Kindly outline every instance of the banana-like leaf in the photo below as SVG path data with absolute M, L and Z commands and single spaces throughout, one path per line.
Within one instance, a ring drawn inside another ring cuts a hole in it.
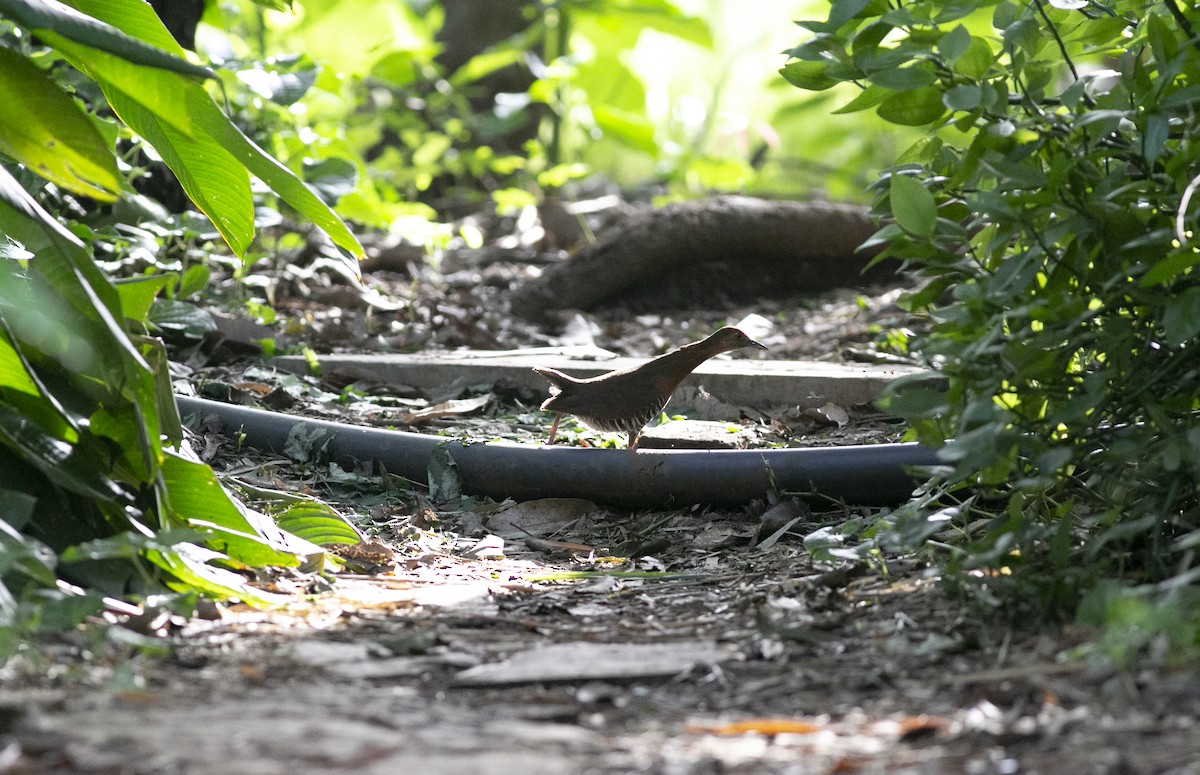
M 195 145 L 174 137 L 166 125 L 174 123 L 173 112 L 161 112 L 116 76 L 124 75 L 110 61 L 97 68 L 98 56 L 88 56 L 75 49 L 71 62 L 98 80 L 116 114 L 158 150 L 195 203 L 210 218 L 237 255 L 243 255 L 253 235 L 252 207 L 243 204 L 248 195 L 248 184 L 232 180 L 231 159 L 261 180 L 289 205 L 331 237 L 334 243 L 355 257 L 363 256 L 363 248 L 339 216 L 290 170 L 250 140 L 221 111 L 198 83 L 143 68 L 138 76 L 141 92 L 182 100 L 193 131 L 177 126 Z M 142 0 L 71 0 L 75 6 L 125 31 L 167 48 L 169 34 Z M 144 106 L 144 114 L 130 108 L 131 101 Z M 357 262 L 347 262 L 357 275 Z
M 193 64 L 163 49 L 126 34 L 112 25 L 55 0 L 0 0 L 0 14 L 29 29 L 41 33 L 48 31 L 95 48 L 107 51 L 131 62 L 175 72 L 187 76 L 204 79 L 216 77 L 210 69 Z M 140 10 L 134 6 L 143 6 L 147 12 L 153 13 L 148 3 L 130 1 L 120 4 L 123 12 L 135 14 Z M 172 48 L 181 53 L 182 49 L 171 39 Z
M 184 457 L 179 453 L 168 450 L 163 463 L 162 473 L 169 511 L 175 524 L 200 530 L 211 548 L 221 551 L 236 561 L 252 567 L 271 565 L 293 567 L 299 564 L 298 552 L 289 543 L 289 537 L 268 521 L 251 520 L 221 485 L 210 467 Z
M 0 45 L 0 104 L 7 106 L 0 113 L 0 149 L 36 173 L 67 190 L 103 201 L 115 201 L 122 185 L 112 150 L 77 104 L 45 76 L 43 72 L 26 58 Z
M 175 175 L 189 197 L 209 218 L 233 251 L 239 256 L 244 255 L 254 237 L 253 206 L 249 177 L 243 164 L 230 153 L 222 142 L 214 138 L 195 114 L 195 107 L 207 114 L 206 104 L 221 122 L 228 122 L 201 88 L 190 89 L 191 84 L 181 84 L 186 91 L 189 111 L 197 131 L 190 137 L 110 83 L 101 80 L 100 85 L 113 109 L 124 122 L 152 145 Z
M 289 533 L 318 545 L 335 544 L 356 544 L 363 540 L 362 534 L 327 504 L 318 502 L 303 504 L 296 504 L 272 516 L 279 527 Z
M 202 87 L 177 74 L 132 63 L 119 57 L 51 33 L 43 33 L 45 41 L 59 51 L 74 67 L 110 90 L 119 91 L 167 124 L 190 138 L 195 136 L 196 132 L 188 106 L 189 92 L 184 85 Z
M 193 544 L 181 543 L 174 546 L 169 550 L 147 550 L 143 555 L 150 561 L 177 579 L 179 584 L 168 581 L 168 585 L 185 592 L 201 591 L 217 599 L 237 598 L 244 602 L 264 607 L 286 603 L 290 598 L 253 589 L 246 584 L 245 578 L 236 573 L 211 565 L 211 561 L 224 559 L 221 554 Z

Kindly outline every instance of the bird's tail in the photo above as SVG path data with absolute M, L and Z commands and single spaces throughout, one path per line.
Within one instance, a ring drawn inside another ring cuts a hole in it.
M 543 367 L 533 367 L 532 370 L 544 377 L 551 383 L 550 391 L 551 395 L 557 395 L 568 389 L 575 381 L 573 378 L 555 369 Z

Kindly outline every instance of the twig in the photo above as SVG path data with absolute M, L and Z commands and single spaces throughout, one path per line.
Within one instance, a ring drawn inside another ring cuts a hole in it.
M 1192 44 L 1200 49 L 1200 43 L 1197 39 L 1190 22 L 1183 13 L 1174 0 L 1164 0 L 1164 3 L 1170 13 L 1187 36 Z
M 1072 61 L 1064 43 L 1056 27 L 1048 15 L 1041 0 L 1034 0 L 1034 3 L 1039 13 L 1042 17 L 1054 38 L 1060 50 L 1061 54 L 1071 73 L 1073 79 L 1077 81 L 1079 77 L 1078 73 Z M 1174 0 L 1164 0 L 1170 5 Z
M 1185 215 L 1191 199 L 1197 188 L 1200 187 L 1200 175 L 1198 175 L 1190 181 L 1183 194 L 1176 215 L 1176 235 L 1181 247 L 1186 245 L 1188 241 L 1187 235 L 1184 228 L 1184 223 Z

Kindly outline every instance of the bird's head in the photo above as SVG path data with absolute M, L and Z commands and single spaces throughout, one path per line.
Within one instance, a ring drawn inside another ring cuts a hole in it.
M 748 336 L 745 332 L 736 327 L 726 326 L 713 333 L 707 338 L 713 352 L 724 352 L 749 347 L 766 350 L 766 346 Z

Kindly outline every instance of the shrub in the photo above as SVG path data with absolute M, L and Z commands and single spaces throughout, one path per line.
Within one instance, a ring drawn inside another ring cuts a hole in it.
M 951 524 L 976 527 L 966 564 L 1011 570 L 1006 582 L 1022 592 L 1036 589 L 1041 611 L 1075 606 L 1079 591 L 1103 574 L 1157 584 L 1160 593 L 1189 586 L 1197 576 L 1192 553 L 1199 542 L 1197 488 L 1200 481 L 1200 302 L 1195 201 L 1200 99 L 1200 17 L 1174 4 L 1127 0 L 1106 4 L 1089 0 L 918 0 L 900 5 L 874 0 L 834 0 L 827 20 L 800 24 L 813 34 L 794 50 L 782 74 L 799 87 L 817 91 L 851 83 L 859 89 L 843 110 L 873 110 L 892 123 L 929 130 L 875 183 L 876 209 L 884 224 L 873 239 L 917 269 L 926 282 L 906 302 L 929 318 L 931 329 L 912 344 L 948 380 L 945 392 L 912 381 L 896 386 L 891 405 L 911 421 L 917 438 L 938 447 L 945 467 L 895 521 L 896 536 L 912 544 Z

